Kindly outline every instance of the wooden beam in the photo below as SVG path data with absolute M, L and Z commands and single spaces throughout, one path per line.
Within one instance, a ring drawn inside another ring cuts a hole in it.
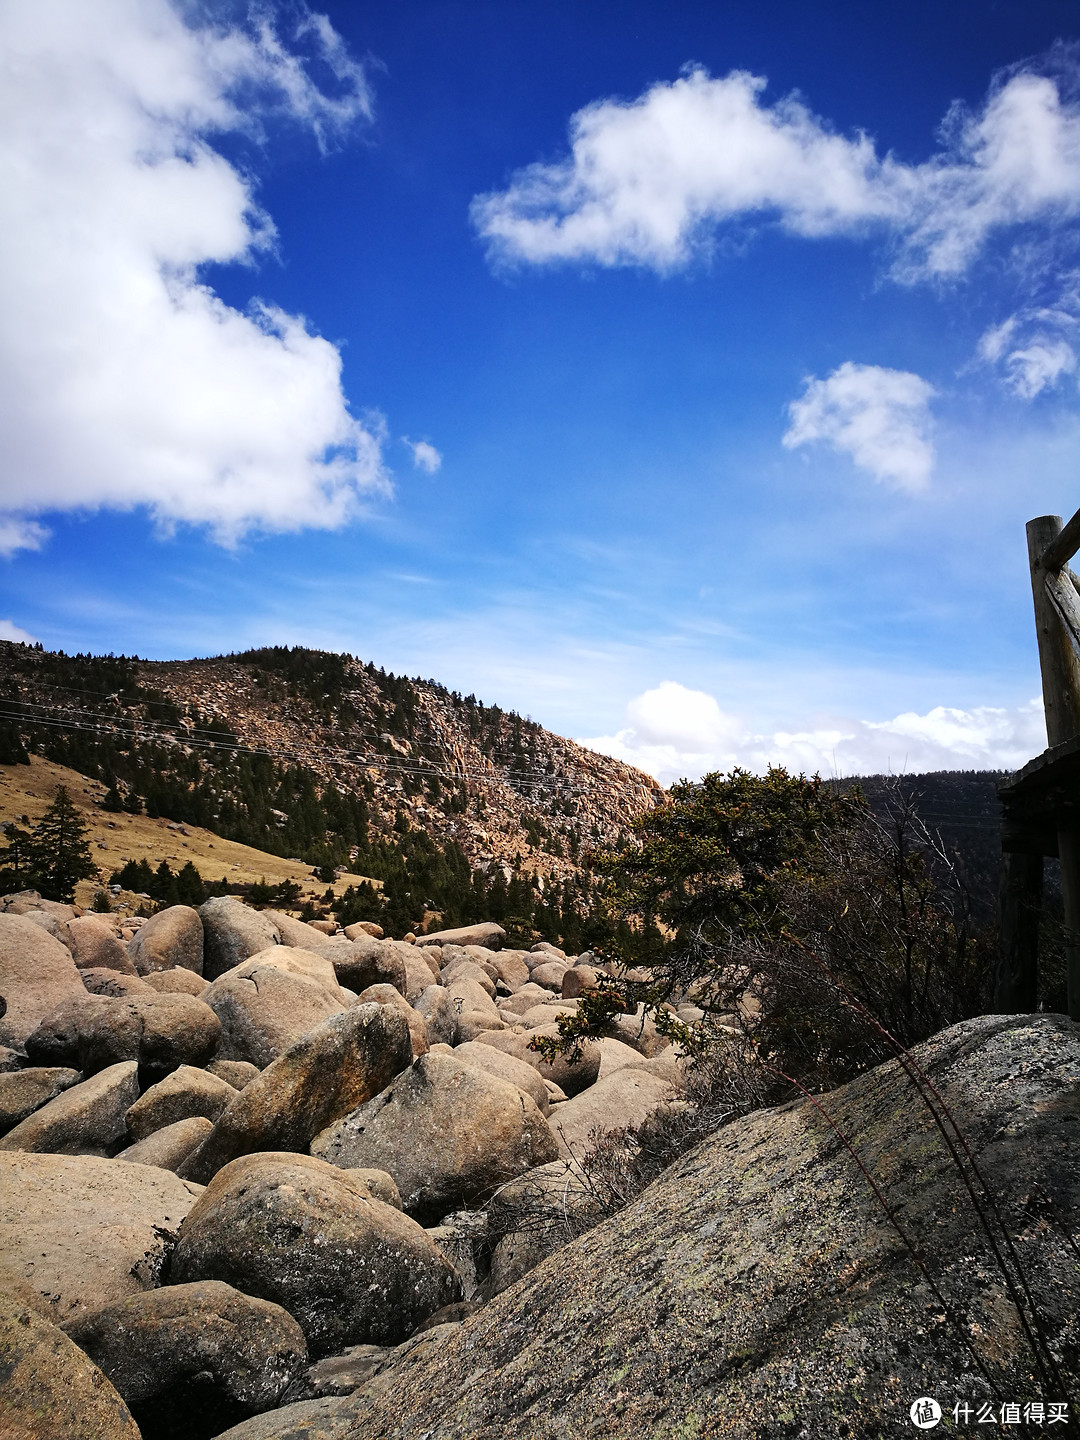
M 1080 658 L 1080 595 L 1072 582 L 1075 578 L 1068 572 L 1068 577 L 1061 571 L 1050 570 L 1045 573 L 1045 586 L 1047 593 L 1063 627 L 1065 635 L 1075 654 Z
M 1052 748 L 1080 736 L 1080 657 L 1070 642 L 1070 626 L 1059 616 L 1046 582 L 1049 575 L 1060 570 L 1080 542 L 1080 512 L 1063 528 L 1060 516 L 1041 516 L 1027 523 L 1027 536 L 1048 743 Z M 1071 1020 L 1080 1020 L 1080 830 L 1074 821 L 1061 815 L 1058 826 L 1058 849 L 1061 869 L 1066 945 L 1068 1007 Z M 1070 587 L 1067 582 L 1053 592 L 1059 602 Z
M 1080 735 L 1080 658 L 1074 653 L 1046 588 L 1047 571 L 1043 558 L 1063 532 L 1061 518 L 1057 516 L 1043 516 L 1030 521 L 1026 527 L 1048 742 L 1051 748 Z
M 1071 827 L 1059 829 L 1058 839 L 1063 899 L 1067 981 L 1068 1011 L 1070 1019 L 1080 1020 L 1080 831 Z
M 1000 895 L 1000 943 L 993 1004 L 994 1014 L 1028 1014 L 1036 1011 L 1038 995 L 1038 944 L 1043 885 L 1043 860 L 1041 855 L 1011 853 L 1003 856 Z
M 1060 570 L 1080 548 L 1080 510 L 1078 510 L 1064 527 L 1059 523 L 1059 533 L 1047 543 L 1040 558 L 1044 567 L 1048 570 Z

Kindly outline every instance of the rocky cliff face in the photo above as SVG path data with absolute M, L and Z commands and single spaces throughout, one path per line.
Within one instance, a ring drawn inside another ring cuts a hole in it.
M 56 758 L 91 773 L 78 751 L 93 746 L 94 774 L 107 766 L 108 748 L 157 747 L 209 805 L 231 780 L 220 758 L 232 749 L 253 764 L 261 757 L 280 770 L 299 766 L 317 785 L 363 797 L 372 839 L 399 834 L 409 827 L 426 832 L 438 845 L 455 840 L 474 869 L 536 877 L 541 887 L 574 876 L 582 851 L 621 839 L 633 818 L 663 801 L 663 790 L 651 777 L 615 760 L 596 754 L 515 714 L 448 691 L 435 682 L 397 678 L 349 656 L 279 648 L 208 660 L 153 662 L 60 656 L 0 643 L 0 684 L 7 699 L 4 716 L 31 742 L 67 735 L 72 751 Z M 271 808 L 268 823 L 286 827 L 290 814 Z M 214 829 L 215 815 L 194 820 Z
M 228 659 L 139 665 L 139 677 L 182 707 L 192 706 L 225 720 L 244 745 L 294 757 L 326 782 L 369 788 L 369 811 L 377 828 L 389 834 L 402 810 L 416 827 L 439 839 L 456 839 L 475 866 L 508 867 L 520 855 L 525 873 L 561 880 L 572 872 L 581 847 L 618 842 L 634 818 L 662 801 L 664 791 L 653 778 L 621 762 L 592 752 L 511 712 L 453 694 L 434 682 L 386 676 L 372 667 L 346 657 L 339 685 L 321 694 L 294 684 L 274 669 Z

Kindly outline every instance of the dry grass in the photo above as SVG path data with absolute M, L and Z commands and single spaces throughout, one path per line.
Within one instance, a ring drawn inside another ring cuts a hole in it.
M 0 765 L 0 822 L 19 821 L 25 814 L 32 825 L 40 819 L 61 784 L 65 786 L 87 825 L 90 849 L 102 871 L 102 883 L 128 860 L 146 859 L 155 869 L 165 859 L 175 871 L 190 859 L 205 882 L 225 878 L 232 884 L 251 884 L 263 879 L 272 885 L 291 879 L 301 887 L 301 901 L 321 897 L 328 887 L 313 878 L 311 867 L 303 862 L 282 858 L 223 838 L 206 829 L 185 825 L 186 834 L 169 827 L 169 819 L 106 813 L 94 803 L 106 794 L 106 786 L 62 766 L 32 755 L 30 765 Z M 76 894 L 77 903 L 87 907 L 102 884 L 89 880 L 80 882 Z M 350 884 L 358 884 L 368 877 L 343 873 L 333 885 L 339 895 Z

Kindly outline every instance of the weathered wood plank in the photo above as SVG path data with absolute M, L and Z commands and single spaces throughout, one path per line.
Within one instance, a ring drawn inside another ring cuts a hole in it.
M 1078 510 L 1063 528 L 1060 524 L 1060 516 L 1058 533 L 1047 541 L 1041 556 L 1043 566 L 1048 570 L 1060 570 L 1080 548 L 1080 510 Z
M 1067 639 L 1077 657 L 1080 657 L 1080 595 L 1071 580 L 1063 571 L 1047 571 L 1045 577 L 1045 588 L 1064 630 Z
M 1060 516 L 1043 516 L 1030 521 L 1026 527 L 1048 742 L 1053 747 L 1080 735 L 1080 661 L 1066 638 L 1065 630 L 1050 599 L 1045 582 L 1048 572 L 1043 560 L 1052 543 L 1063 532 Z

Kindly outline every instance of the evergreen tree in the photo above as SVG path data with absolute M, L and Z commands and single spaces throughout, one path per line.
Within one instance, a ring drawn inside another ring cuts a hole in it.
M 65 787 L 59 786 L 53 801 L 30 836 L 30 853 L 31 867 L 38 878 L 40 891 L 45 898 L 70 903 L 74 898 L 75 886 L 79 880 L 98 875 L 86 839 L 86 827 Z
M 0 727 L 0 764 L 7 765 L 21 764 L 29 765 L 29 757 L 21 736 L 19 732 L 15 726 L 8 725 Z
M 6 843 L 0 854 L 0 892 L 9 893 L 23 889 L 34 888 L 38 882 L 32 867 L 32 838 L 29 832 L 19 828 L 13 821 L 2 826 Z
M 123 889 L 133 892 L 149 894 L 154 883 L 154 873 L 145 857 L 139 861 L 128 860 L 120 871 L 114 873 L 111 883 L 119 883 Z
M 177 903 L 177 890 L 176 879 L 167 860 L 162 860 L 157 870 L 154 874 L 152 883 L 148 888 L 148 892 L 154 899 L 167 906 Z
M 189 859 L 176 876 L 176 903 L 182 904 L 197 908 L 205 901 L 205 888 L 200 873 Z

